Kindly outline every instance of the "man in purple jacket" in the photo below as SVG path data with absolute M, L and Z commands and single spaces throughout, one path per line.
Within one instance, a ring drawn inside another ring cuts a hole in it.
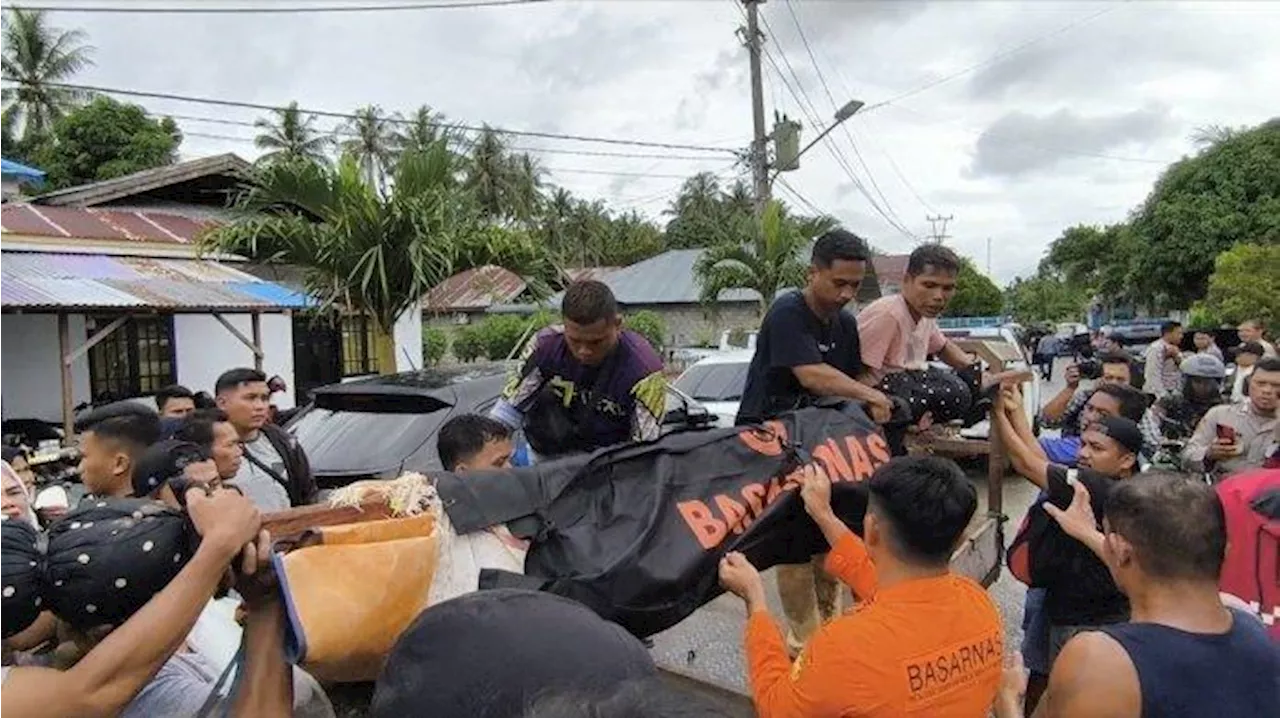
M 662 359 L 642 335 L 623 328 L 615 297 L 605 284 L 587 279 L 568 286 L 562 302 L 563 326 L 543 329 L 527 347 L 524 358 L 490 415 L 517 430 L 523 427 L 532 449 L 544 457 L 589 451 L 630 440 L 657 439 L 665 410 L 666 388 Z

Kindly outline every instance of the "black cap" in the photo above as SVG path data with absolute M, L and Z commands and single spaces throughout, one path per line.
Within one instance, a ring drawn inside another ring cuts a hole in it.
M 171 479 L 181 475 L 186 466 L 192 463 L 207 460 L 211 457 L 198 444 L 172 439 L 166 439 L 147 448 L 139 458 L 132 474 L 133 492 L 136 497 L 153 497 L 160 488 Z
M 1142 431 L 1137 423 L 1127 418 L 1106 416 L 1097 420 L 1090 428 L 1110 437 L 1128 451 L 1136 455 L 1141 453 L 1144 443 Z
M 533 699 L 546 692 L 600 690 L 626 680 L 654 675 L 657 671 L 646 649 L 635 637 L 575 601 L 545 593 L 511 589 L 492 589 L 468 594 L 427 608 L 398 639 L 379 677 L 369 715 L 384 718 L 418 715 L 440 718 L 505 718 L 522 715 Z

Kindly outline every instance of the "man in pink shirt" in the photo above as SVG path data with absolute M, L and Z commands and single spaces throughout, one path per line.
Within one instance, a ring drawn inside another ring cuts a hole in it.
M 970 425 L 982 419 L 987 403 L 980 401 L 983 390 L 1005 382 L 1021 382 L 1031 379 L 1028 371 L 999 372 L 984 378 L 974 358 L 943 336 L 937 322 L 956 290 L 960 259 L 954 252 L 941 244 L 929 243 L 919 247 L 910 255 L 900 294 L 884 297 L 863 308 L 857 319 L 864 373 L 861 380 L 889 395 L 904 399 L 910 409 L 910 422 L 900 422 L 897 432 L 887 426 L 890 444 L 896 454 L 904 453 L 902 424 L 921 422 L 927 415 L 931 421 L 944 422 L 961 419 Z M 956 371 L 948 371 L 928 366 L 928 358 L 933 354 Z

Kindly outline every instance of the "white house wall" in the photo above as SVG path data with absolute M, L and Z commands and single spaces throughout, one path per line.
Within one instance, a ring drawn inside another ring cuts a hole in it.
M 0 320 L 0 411 L 4 418 L 33 418 L 60 423 L 62 415 L 60 356 L 56 316 L 37 314 L 5 314 Z M 90 400 L 89 374 L 87 359 L 82 357 L 72 364 L 73 405 Z M 85 318 L 81 315 L 69 315 L 69 330 L 73 343 L 82 342 L 86 335 Z
M 423 337 L 422 316 L 420 307 L 415 306 L 405 312 L 398 318 L 394 328 L 394 335 L 396 346 L 396 366 L 398 372 L 411 371 L 423 368 L 422 335 Z
M 217 377 L 226 370 L 238 367 L 254 367 L 253 352 L 235 337 L 211 315 L 190 314 L 174 316 L 174 337 L 178 382 L 194 391 L 204 390 L 212 393 Z M 289 385 L 289 391 L 274 395 L 273 402 L 281 409 L 293 408 L 294 404 L 294 376 L 292 322 L 289 316 L 282 314 L 263 314 L 261 318 L 261 337 L 264 354 L 263 369 L 267 376 L 280 375 Z M 252 318 L 244 313 L 222 315 L 246 337 L 252 338 Z

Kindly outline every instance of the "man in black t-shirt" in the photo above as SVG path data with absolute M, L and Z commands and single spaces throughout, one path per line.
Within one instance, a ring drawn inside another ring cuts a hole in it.
M 888 421 L 892 406 L 884 394 L 856 380 L 862 371 L 856 319 L 843 308 L 854 299 L 866 274 L 870 252 L 864 240 L 849 232 L 837 228 L 820 236 L 813 249 L 806 287 L 777 297 L 762 323 L 737 418 L 737 424 L 757 423 L 809 404 L 822 397 L 838 397 L 866 403 L 871 418 L 880 423 Z M 821 570 L 822 555 L 809 564 L 778 566 L 777 580 L 788 627 L 787 643 L 794 655 L 820 625 L 840 612 L 838 584 Z
M 882 423 L 887 420 L 892 405 L 884 394 L 857 381 L 862 369 L 856 319 L 844 307 L 854 299 L 866 274 L 870 253 L 862 238 L 838 228 L 821 236 L 814 245 L 806 287 L 777 297 L 762 322 L 738 414 L 737 424 L 755 423 L 810 404 L 820 397 L 840 397 L 866 403 L 872 418 Z
M 1084 429 L 1076 469 L 1049 462 L 1027 423 L 1020 394 L 1013 386 L 1002 390 L 1000 409 L 992 412 L 1014 471 L 1041 488 L 1047 502 L 1066 510 L 1074 496 L 1073 483 L 1082 483 L 1089 491 L 1096 516 L 1101 516 L 1111 489 L 1138 471 L 1138 458 L 1143 446 L 1143 435 L 1137 423 L 1124 417 L 1105 416 Z M 1043 607 L 1048 623 L 1047 669 L 1070 637 L 1080 631 L 1127 620 L 1129 605 L 1103 562 L 1085 546 L 1066 534 L 1039 502 L 1030 508 L 1026 528 L 1032 587 L 1046 589 Z M 1037 679 L 1047 679 L 1047 671 Z

